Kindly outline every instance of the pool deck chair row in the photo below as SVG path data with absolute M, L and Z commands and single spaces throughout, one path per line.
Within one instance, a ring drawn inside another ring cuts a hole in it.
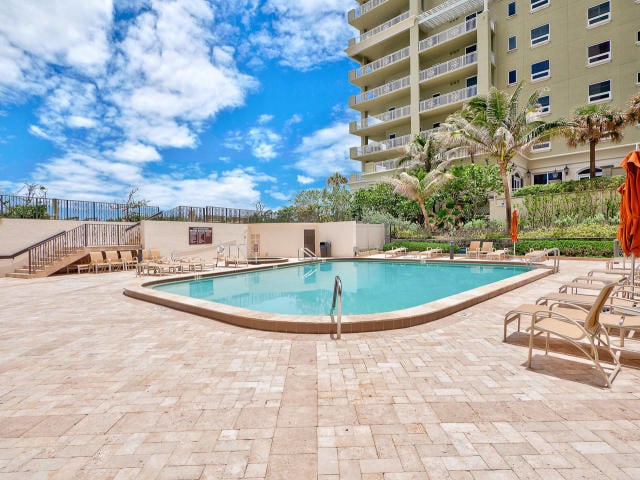
M 130 250 L 116 251 L 118 250 L 109 250 L 105 251 L 93 251 L 89 252 L 89 263 L 83 263 L 75 265 L 78 273 L 87 272 L 92 272 L 96 273 L 103 271 L 127 270 L 137 264 L 137 258 L 133 256 Z
M 496 260 L 500 260 L 509 256 L 509 249 L 505 248 L 501 249 L 495 249 L 492 241 L 471 241 L 469 247 L 466 248 L 465 255 L 469 258 L 483 258 Z

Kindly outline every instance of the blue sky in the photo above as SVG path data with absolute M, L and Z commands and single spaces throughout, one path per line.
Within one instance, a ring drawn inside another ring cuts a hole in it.
M 348 134 L 348 122 L 356 117 L 347 107 L 348 96 L 358 92 L 347 82 L 348 71 L 356 65 L 343 54 L 349 38 L 357 33 L 346 23 L 346 12 L 357 4 L 352 0 L 149 0 L 66 0 L 57 3 L 34 0 L 2 0 L 0 19 L 0 192 L 15 193 L 27 182 L 45 185 L 49 197 L 107 201 L 124 200 L 131 188 L 139 187 L 139 196 L 163 208 L 181 205 L 254 208 L 258 201 L 270 209 L 287 204 L 300 189 L 322 187 L 327 177 L 337 171 L 345 175 L 357 171 L 358 164 L 348 159 L 348 147 L 357 145 L 359 139 Z

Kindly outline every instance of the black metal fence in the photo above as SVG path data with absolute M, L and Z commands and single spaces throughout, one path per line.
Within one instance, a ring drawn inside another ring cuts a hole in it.
M 249 219 L 257 214 L 255 210 L 241 209 L 209 206 L 201 207 L 179 206 L 163 212 L 156 206 L 145 206 L 133 207 L 127 204 L 108 202 L 101 202 L 20 196 L 8 194 L 0 194 L 0 217 L 69 220 L 94 221 L 130 221 L 134 222 L 147 219 L 160 220 L 200 222 L 237 223 L 248 223 Z
M 138 221 L 152 216 L 160 212 L 160 208 L 156 206 L 146 206 L 132 207 L 126 204 L 107 202 L 99 202 L 50 198 L 20 196 L 7 194 L 0 194 L 0 216 L 15 218 L 51 219 L 66 220 L 99 221 Z

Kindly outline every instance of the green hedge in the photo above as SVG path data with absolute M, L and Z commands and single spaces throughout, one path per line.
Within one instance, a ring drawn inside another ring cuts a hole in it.
M 552 240 L 521 240 L 516 243 L 516 255 L 523 255 L 527 253 L 531 250 L 540 250 L 545 249 L 558 248 L 562 256 L 577 257 L 602 257 L 609 258 L 613 257 L 613 240 Z M 432 248 L 442 248 L 444 253 L 449 251 L 449 243 L 436 242 L 396 241 L 385 244 L 383 249 L 386 251 L 400 247 L 405 247 L 409 251 L 422 251 Z M 462 240 L 458 239 L 454 244 L 455 252 L 469 245 L 469 240 Z M 504 239 L 504 241 L 498 243 L 506 245 L 510 250 L 512 246 L 510 239 Z M 494 243 L 496 247 L 502 246 Z
M 609 240 L 523 240 L 516 243 L 516 254 L 523 255 L 527 253 L 531 250 L 540 250 L 545 249 L 558 248 L 562 256 L 579 257 L 613 257 L 613 241 Z
M 620 176 L 601 177 L 597 177 L 593 179 L 576 180 L 540 185 L 532 185 L 523 187 L 514 192 L 513 197 L 523 197 L 531 195 L 546 195 L 560 193 L 569 193 L 599 190 L 615 190 L 624 182 L 625 176 Z

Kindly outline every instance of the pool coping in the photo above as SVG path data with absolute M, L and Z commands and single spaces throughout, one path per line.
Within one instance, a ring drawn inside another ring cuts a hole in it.
M 336 320 L 328 315 L 299 316 L 261 312 L 154 290 L 148 287 L 164 283 L 228 275 L 248 271 L 272 269 L 273 265 L 269 266 L 175 277 L 168 277 L 143 283 L 137 286 L 124 288 L 123 295 L 130 297 L 230 324 L 252 329 L 286 333 L 331 334 L 336 333 Z M 341 323 L 342 333 L 352 333 L 406 328 L 433 321 L 452 314 L 543 278 L 553 273 L 553 269 L 545 265 L 516 262 L 478 262 L 459 260 L 448 260 L 446 263 L 480 265 L 505 265 L 537 267 L 530 271 L 447 297 L 417 306 L 395 311 L 373 314 L 343 315 Z M 423 260 L 397 259 L 358 259 L 372 262 L 392 260 L 406 262 L 425 263 Z M 333 257 L 329 260 L 354 260 L 350 257 L 342 258 Z M 442 259 L 432 263 L 443 263 Z

